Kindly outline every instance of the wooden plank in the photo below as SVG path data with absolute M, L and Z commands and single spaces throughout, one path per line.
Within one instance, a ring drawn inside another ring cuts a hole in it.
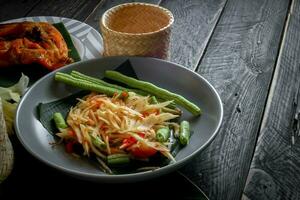
M 39 0 L 34 0 L 20 1 L 2 0 L 0 2 L 0 11 L 1 9 L 0 16 L 0 21 L 3 21 L 12 19 L 19 18 L 23 17 L 41 1 Z
M 148 3 L 157 4 L 161 1 L 157 0 L 103 0 L 98 8 L 94 10 L 94 12 L 87 18 L 85 22 L 96 29 L 96 30 L 100 30 L 99 25 L 99 21 L 104 12 L 112 7 L 113 7 L 120 4 L 134 2 L 141 2 Z
M 289 5 L 289 1 L 283 0 L 254 0 L 250 1 L 246 0 L 229 0 L 226 5 L 222 15 L 209 44 L 199 67 L 198 73 L 204 76 L 207 80 L 211 82 L 220 95 L 224 106 L 224 120 L 220 129 L 219 133 L 211 145 L 182 171 L 201 187 L 208 195 L 212 199 L 240 199 L 243 191 L 255 146 L 259 127 L 261 121 L 271 79 L 278 51 L 285 20 Z
M 166 0 L 162 1 L 160 5 L 167 8 L 173 13 L 175 21 L 172 29 L 171 48 L 171 56 L 170 60 L 176 63 L 182 64 L 184 66 L 193 70 L 195 70 L 200 60 L 212 34 L 216 24 L 217 24 L 220 15 L 224 7 L 226 0 L 190 0 L 186 1 L 178 0 Z
M 94 9 L 99 4 L 101 0 L 92 0 L 94 1 L 86 0 L 57 0 L 55 1 L 41 0 L 38 6 L 36 6 L 33 10 L 28 13 L 28 16 L 59 16 L 70 18 L 73 18 L 82 21 L 84 21 Z
M 299 135 L 300 131 L 300 64 L 300 0 L 293 0 L 291 6 L 289 16 L 286 24 L 285 35 L 282 44 L 279 57 L 273 79 L 265 113 L 260 131 L 260 136 L 258 140 L 244 192 L 243 199 L 300 199 L 300 139 Z

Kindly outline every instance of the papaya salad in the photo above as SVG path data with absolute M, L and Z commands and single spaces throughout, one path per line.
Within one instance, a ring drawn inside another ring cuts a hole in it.
M 96 159 L 99 163 L 102 171 L 109 174 L 114 174 L 114 169 L 125 167 L 134 163 L 141 163 L 135 171 L 152 170 L 159 168 L 159 165 L 154 166 L 150 161 L 154 158 L 160 157 L 168 161 L 167 163 L 176 162 L 172 153 L 175 144 L 182 147 L 189 143 L 190 135 L 190 127 L 189 122 L 184 120 L 180 121 L 180 117 L 183 112 L 176 106 L 179 105 L 186 109 L 196 116 L 201 114 L 200 108 L 183 97 L 179 95 L 158 87 L 151 83 L 132 78 L 115 71 L 105 71 L 105 77 L 110 79 L 127 85 L 129 87 L 124 87 L 106 82 L 100 79 L 88 76 L 74 70 L 70 74 L 57 72 L 54 79 L 65 83 L 91 92 L 78 100 L 77 104 L 70 109 L 66 117 L 58 112 L 54 113 L 53 119 L 58 130 L 57 135 L 65 145 L 66 151 L 77 155 L 76 149 L 80 149 L 80 154 L 87 157 Z

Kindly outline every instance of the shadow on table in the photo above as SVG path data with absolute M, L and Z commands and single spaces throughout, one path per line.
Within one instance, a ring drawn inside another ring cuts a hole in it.
M 4 68 L 1 69 L 0 78 L 0 86 L 1 86 L 7 87 L 17 83 L 20 78 L 22 73 L 30 77 L 30 85 L 31 85 L 43 76 L 50 72 L 46 68 L 33 64 L 24 66 L 26 65 L 15 65 L 10 67 Z
M 40 197 L 41 193 L 45 197 L 50 198 L 65 197 L 69 198 L 83 196 L 86 198 L 93 197 L 105 198 L 110 197 L 113 199 L 117 198 L 128 199 L 146 199 L 153 198 L 158 199 L 165 198 L 169 199 L 173 197 L 176 199 L 206 199 L 198 189 L 185 178 L 176 172 L 154 179 L 144 182 L 120 184 L 107 184 L 84 181 L 68 176 L 48 166 L 31 156 L 22 146 L 18 140 L 15 137 L 13 142 L 16 156 L 14 170 L 10 176 L 0 187 L 0 199 L 13 199 L 19 197 L 21 193 L 22 198 Z

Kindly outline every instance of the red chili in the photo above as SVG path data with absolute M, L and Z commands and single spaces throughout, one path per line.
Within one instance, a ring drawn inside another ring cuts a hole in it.
M 160 114 L 160 110 L 158 109 L 156 109 L 155 114 L 158 115 Z
M 155 115 L 159 115 L 160 113 L 159 109 L 154 109 L 146 111 L 145 110 L 142 114 L 144 118 L 145 117 L 149 116 L 149 115 L 154 113 Z
M 142 117 L 144 118 L 148 116 L 150 114 L 146 111 L 142 113 Z
M 121 96 L 125 98 L 128 97 L 128 92 L 124 91 L 122 91 L 121 95 L 123 95 Z
M 105 131 L 108 129 L 107 125 L 103 124 L 102 126 L 101 124 L 100 130 Z
M 113 95 L 113 97 L 116 97 L 120 94 L 118 92 L 114 92 Z

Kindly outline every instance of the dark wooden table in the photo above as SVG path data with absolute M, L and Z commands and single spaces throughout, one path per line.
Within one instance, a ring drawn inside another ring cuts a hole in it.
M 190 163 L 180 171 L 205 192 L 210 199 L 300 199 L 300 36 L 300 0 L 148 0 L 143 2 L 158 4 L 167 8 L 173 12 L 175 19 L 172 38 L 171 60 L 197 72 L 206 78 L 217 90 L 221 97 L 224 107 L 224 120 L 218 135 L 212 143 Z M 15 138 L 14 143 L 17 157 L 15 168 L 12 175 L 1 187 L 1 196 L 10 197 L 22 192 L 24 196 L 32 196 L 36 190 L 50 197 L 58 197 L 63 194 L 68 197 L 80 195 L 106 195 L 127 198 L 137 197 L 144 198 L 154 193 L 153 197 L 176 195 L 178 199 L 188 198 L 197 200 L 198 189 L 176 172 L 151 181 L 122 185 L 112 185 L 92 183 L 78 180 L 64 175 L 41 163 L 28 154 Z M 99 30 L 98 21 L 103 12 L 112 6 L 131 1 L 121 0 L 59 0 L 55 1 L 39 0 L 0 0 L 0 21 L 28 16 L 59 16 L 77 19 L 86 23 Z

